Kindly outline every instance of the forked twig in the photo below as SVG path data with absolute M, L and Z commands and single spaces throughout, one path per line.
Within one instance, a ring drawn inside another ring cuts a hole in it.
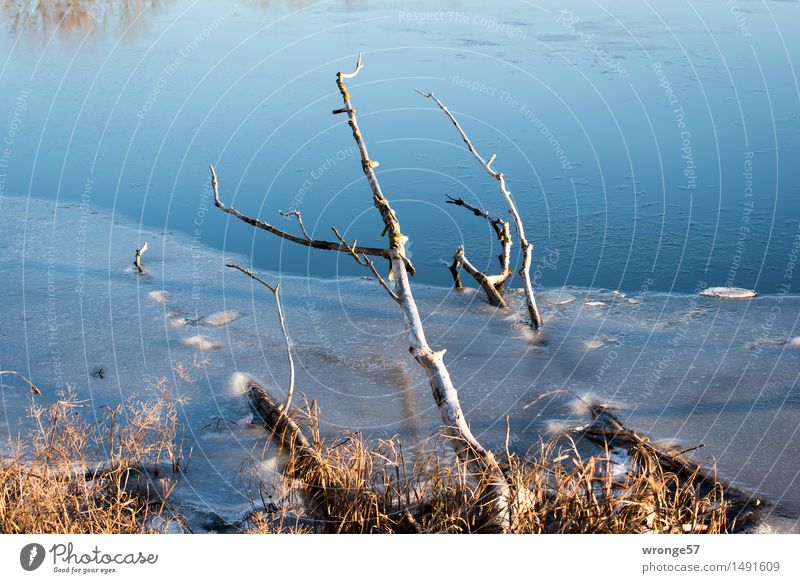
M 476 216 L 485 218 L 493 228 L 502 246 L 502 251 L 498 258 L 501 268 L 500 274 L 494 275 L 489 275 L 476 269 L 466 258 L 464 247 L 460 246 L 453 258 L 453 262 L 450 266 L 450 271 L 454 279 L 454 284 L 457 289 L 461 289 L 462 285 L 458 271 L 461 266 L 479 283 L 486 293 L 489 301 L 493 305 L 506 308 L 508 304 L 504 298 L 505 285 L 513 274 L 510 264 L 510 260 L 512 243 L 510 233 L 509 222 L 493 216 L 489 212 L 467 203 L 463 198 L 450 196 L 447 192 L 447 203 L 462 207 L 470 211 Z
M 305 232 L 303 238 L 286 232 L 266 222 L 241 213 L 233 207 L 228 207 L 222 203 L 219 196 L 217 176 L 213 164 L 210 168 L 215 205 L 223 211 L 236 217 L 246 223 L 271 233 L 289 241 L 317 249 L 330 250 L 341 252 L 349 252 L 349 250 L 337 243 L 329 241 L 311 239 Z M 356 249 L 359 254 L 387 257 L 387 250 L 385 249 L 366 247 L 359 247 Z
M 366 267 L 371 271 L 378 282 L 388 294 L 393 301 L 399 303 L 400 299 L 395 292 L 391 290 L 387 283 L 379 273 L 371 260 L 364 254 L 359 255 L 355 250 L 356 241 L 351 245 L 346 242 L 346 241 L 336 228 L 337 227 L 332 227 L 333 232 L 342 245 L 348 247 L 350 254 L 359 265 Z
M 288 211 L 286 212 L 278 210 L 279 214 L 285 217 L 289 217 L 294 216 L 296 219 L 303 234 L 308 241 L 312 240 L 310 236 L 306 230 L 302 220 L 301 212 L 297 210 Z

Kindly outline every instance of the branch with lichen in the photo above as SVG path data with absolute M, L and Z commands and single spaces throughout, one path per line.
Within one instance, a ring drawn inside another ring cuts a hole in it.
M 444 362 L 445 350 L 435 351 L 428 344 L 420 315 L 410 286 L 409 273 L 413 274 L 413 269 L 407 261 L 405 246 L 408 238 L 402 233 L 397 216 L 383 192 L 374 169 L 379 165 L 371 159 L 357 120 L 357 115 L 344 81 L 356 76 L 364 66 L 360 54 L 355 70 L 348 74 L 341 72 L 337 73 L 337 84 L 343 100 L 343 107 L 332 112 L 336 114 L 346 113 L 351 130 L 361 155 L 361 166 L 371 189 L 374 205 L 383 219 L 384 231 L 389 241 L 389 259 L 391 266 L 391 278 L 394 282 L 396 300 L 401 308 L 409 343 L 409 351 L 425 371 L 446 431 L 459 458 L 473 468 L 476 474 L 490 476 L 490 482 L 487 487 L 489 499 L 487 503 L 496 526 L 500 531 L 508 531 L 511 523 L 511 501 L 510 486 L 492 452 L 484 448 L 472 433 L 461 408 L 457 392 Z

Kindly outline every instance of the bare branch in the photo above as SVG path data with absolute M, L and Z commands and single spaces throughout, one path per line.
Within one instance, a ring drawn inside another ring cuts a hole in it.
M 454 257 L 454 264 L 456 262 L 476 280 L 487 295 L 489 301 L 492 305 L 504 308 L 508 307 L 507 303 L 496 287 L 492 277 L 485 274 L 473 266 L 465 256 L 463 244 L 458 249 Z
M 454 197 L 448 193 L 444 193 L 448 200 L 445 203 L 463 207 L 472 212 L 476 216 L 485 218 L 490 224 L 497 234 L 498 238 L 501 238 L 503 225 L 508 223 L 508 221 L 495 217 L 485 210 L 479 208 L 468 203 L 462 197 Z
M 294 216 L 296 219 L 303 234 L 308 241 L 311 241 L 311 238 L 305 228 L 302 219 L 301 213 L 297 210 L 290 211 L 286 212 L 278 210 L 279 214 L 286 217 Z
M 387 283 L 379 273 L 373 263 L 366 255 L 362 255 L 362 257 L 366 263 L 366 265 L 371 271 L 378 282 L 387 292 L 392 300 L 399 304 L 401 300 L 397 294 L 389 287 Z
M 349 250 L 334 242 L 310 239 L 306 237 L 299 237 L 286 232 L 266 222 L 241 213 L 233 207 L 228 207 L 223 204 L 219 198 L 217 177 L 213 165 L 210 166 L 215 205 L 223 211 L 236 217 L 246 223 L 271 233 L 289 241 L 317 249 L 330 250 L 341 252 L 349 252 Z M 357 247 L 357 253 L 366 255 L 388 257 L 388 249 L 365 247 Z
M 409 282 L 409 272 L 413 273 L 405 258 L 406 236 L 402 234 L 397 216 L 382 191 L 374 170 L 378 163 L 370 159 L 344 80 L 357 74 L 363 66 L 360 57 L 355 72 L 349 76 L 338 72 L 337 81 L 352 132 L 361 154 L 362 169 L 372 190 L 374 205 L 380 213 L 384 223 L 384 230 L 389 240 L 389 254 L 396 295 L 402 311 L 411 354 L 426 371 L 436 404 L 457 455 L 479 473 L 487 472 L 490 477 L 488 488 L 495 525 L 502 531 L 509 531 L 511 520 L 511 501 L 510 486 L 492 453 L 484 448 L 472 433 L 461 408 L 457 393 L 444 362 L 445 351 L 434 351 L 428 344 L 419 312 Z
M 360 151 L 362 169 L 367 179 L 373 195 L 373 203 L 380 213 L 384 223 L 384 233 L 389 237 L 390 251 L 390 260 L 392 259 L 391 255 L 395 255 L 405 263 L 409 273 L 413 276 L 415 272 L 414 268 L 405 256 L 405 245 L 407 238 L 400 230 L 399 222 L 394 212 L 383 193 L 374 170 L 379 165 L 377 161 L 370 159 L 367 148 L 359 127 L 355 110 L 352 105 L 349 94 L 344 83 L 344 79 L 354 78 L 363 67 L 360 55 L 355 71 L 350 74 L 337 73 L 337 85 L 341 93 L 344 105 L 343 109 L 347 113 L 348 123 L 351 128 L 354 139 Z
M 347 246 L 350 250 L 350 254 L 359 265 L 366 267 L 372 272 L 378 282 L 395 302 L 400 303 L 400 298 L 391 289 L 375 267 L 373 262 L 365 255 L 359 256 L 355 251 L 355 241 L 351 246 L 347 243 L 339 232 L 336 227 L 332 227 L 334 234 L 343 246 Z
M 462 286 L 457 269 L 463 265 L 466 271 L 472 275 L 485 291 L 491 304 L 502 307 L 507 307 L 507 303 L 503 297 L 505 285 L 513 273 L 510 264 L 510 257 L 512 244 L 510 232 L 509 222 L 493 216 L 489 212 L 467 203 L 463 198 L 452 196 L 446 193 L 447 203 L 465 208 L 477 216 L 485 218 L 493 228 L 502 246 L 502 251 L 498 258 L 502 271 L 497 275 L 491 276 L 478 270 L 466 260 L 463 246 L 459 247 L 450 268 L 451 273 L 454 278 L 455 287 L 460 290 Z
M 20 379 L 27 384 L 30 388 L 31 392 L 38 395 L 42 395 L 40 389 L 26 377 L 20 373 L 16 371 L 6 370 L 0 370 L 0 376 L 10 375 L 15 376 Z
M 139 273 L 144 273 L 145 271 L 141 264 L 141 258 L 144 253 L 148 250 L 148 245 L 146 241 L 140 248 L 136 249 L 135 254 L 134 260 L 133 262 L 137 269 Z
M 450 264 L 449 269 L 453 278 L 455 288 L 460 290 L 463 289 L 463 284 L 460 277 L 459 270 L 461 266 L 460 259 L 462 255 L 461 251 L 462 249 L 460 246 L 456 253 L 453 257 L 453 262 Z
M 279 283 L 273 286 L 254 274 L 250 269 L 244 268 L 237 264 L 229 263 L 226 266 L 237 270 L 266 287 L 273 293 L 275 300 L 281 329 L 285 340 L 287 351 L 287 356 L 289 367 L 289 386 L 286 399 L 280 410 L 284 412 L 288 413 L 293 396 L 295 383 L 295 370 L 292 352 L 292 347 L 285 321 L 279 296 Z
M 363 68 L 362 55 L 363 54 L 359 53 L 356 65 L 354 72 L 347 74 L 340 72 L 339 74 L 342 79 L 347 79 L 355 77 L 360 71 Z
M 510 191 L 507 186 L 503 173 L 495 171 L 491 166 L 497 156 L 493 155 L 487 161 L 479 154 L 471 141 L 452 113 L 448 109 L 432 92 L 424 92 L 416 90 L 420 94 L 435 101 L 438 106 L 448 117 L 456 129 L 467 148 L 491 177 L 498 181 L 499 189 L 505 201 L 514 223 L 523 258 L 522 266 L 519 272 L 523 282 L 527 307 L 531 323 L 537 329 L 543 324 L 542 319 L 537 307 L 530 277 L 530 269 L 533 246 L 526 238 L 523 224 Z

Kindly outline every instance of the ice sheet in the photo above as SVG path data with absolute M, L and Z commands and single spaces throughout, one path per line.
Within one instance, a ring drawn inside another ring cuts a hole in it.
M 509 416 L 511 445 L 522 452 L 554 426 L 576 425 L 586 420 L 574 405 L 576 394 L 618 404 L 622 420 L 637 429 L 688 447 L 705 444 L 693 454 L 698 460 L 716 458 L 720 475 L 773 500 L 792 513 L 800 509 L 797 483 L 800 414 L 798 324 L 800 297 L 767 295 L 741 301 L 651 293 L 644 287 L 638 295 L 577 288 L 538 291 L 546 325 L 538 343 L 512 311 L 497 310 L 484 303 L 480 292 L 414 285 L 431 345 L 447 349 L 446 360 L 474 433 L 489 446 L 502 446 Z M 231 521 L 250 508 L 242 466 L 249 458 L 262 465 L 263 432 L 250 425 L 247 404 L 228 385 L 235 370 L 248 372 L 282 395 L 288 379 L 285 350 L 271 293 L 223 265 L 231 259 L 248 266 L 248 258 L 223 255 L 182 235 L 145 231 L 87 207 L 5 197 L 0 203 L 0 263 L 5 280 L 0 288 L 2 342 L 0 368 L 22 371 L 41 387 L 48 400 L 69 383 L 99 407 L 145 391 L 153 380 L 164 375 L 192 399 L 181 409 L 195 456 L 175 493 L 193 516 L 217 515 Z M 424 375 L 408 353 L 399 312 L 380 287 L 367 278 L 316 279 L 261 272 L 268 281 L 281 284 L 281 296 L 297 362 L 297 391 L 319 402 L 326 434 L 355 429 L 374 436 L 401 435 L 409 446 L 425 439 L 438 428 L 439 418 Z M 0 436 L 11 439 L 24 430 L 27 398 L 16 381 L 2 377 Z M 145 240 L 150 246 L 142 261 L 149 273 L 140 277 L 131 266 L 134 250 Z M 178 363 L 188 368 L 192 383 L 181 382 L 174 369 Z M 511 299 L 521 314 L 522 296 L 512 291 Z

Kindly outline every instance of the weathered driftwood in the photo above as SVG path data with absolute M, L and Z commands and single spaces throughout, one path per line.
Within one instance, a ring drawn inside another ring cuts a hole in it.
M 594 403 L 589 406 L 592 422 L 585 428 L 580 429 L 580 433 L 588 439 L 602 446 L 620 447 L 631 452 L 643 446 L 656 458 L 663 469 L 674 473 L 683 480 L 690 481 L 701 488 L 711 489 L 720 484 L 729 505 L 728 518 L 735 526 L 736 530 L 741 530 L 757 522 L 760 515 L 772 505 L 761 500 L 757 496 L 731 484 L 722 483 L 714 473 L 688 458 L 683 454 L 703 446 L 702 445 L 683 451 L 671 451 L 658 446 L 647 437 L 624 426 L 611 409 L 601 404 Z
M 136 249 L 135 254 L 134 260 L 133 262 L 139 273 L 144 273 L 144 269 L 141 264 L 141 259 L 143 254 L 147 251 L 148 247 L 147 241 L 141 247 Z
M 285 448 L 290 449 L 294 455 L 305 455 L 311 444 L 300 427 L 290 414 L 289 410 L 272 397 L 266 389 L 253 379 L 248 378 L 244 388 L 245 394 L 252 408 L 259 416 L 266 426 Z
M 468 203 L 461 198 L 456 198 L 447 194 L 447 203 L 465 208 L 477 216 L 484 217 L 493 228 L 502 246 L 502 251 L 498 258 L 501 268 L 500 274 L 494 275 L 489 275 L 479 270 L 467 259 L 463 245 L 459 246 L 453 257 L 453 261 L 449 268 L 454 280 L 454 286 L 458 289 L 463 288 L 459 273 L 461 267 L 471 275 L 486 293 L 488 301 L 493 305 L 504 308 L 508 306 L 504 296 L 505 287 L 507 282 L 513 274 L 510 264 L 510 255 L 512 243 L 510 233 L 509 222 L 492 216 L 491 214 Z
M 406 254 L 407 237 L 402 233 L 398 219 L 388 200 L 384 195 L 374 170 L 379 163 L 371 159 L 358 124 L 356 114 L 344 81 L 355 77 L 364 66 L 360 55 L 353 73 L 338 72 L 337 83 L 343 102 L 343 108 L 332 111 L 336 114 L 345 113 L 361 158 L 361 166 L 372 192 L 373 204 L 381 215 L 389 245 L 386 249 L 369 248 L 347 243 L 337 230 L 333 230 L 339 242 L 311 240 L 303 227 L 299 213 L 291 213 L 300 221 L 303 237 L 289 234 L 263 221 L 250 217 L 222 204 L 219 197 L 217 176 L 211 165 L 212 184 L 216 206 L 246 223 L 267 231 L 287 240 L 310 247 L 348 253 L 361 265 L 368 268 L 393 301 L 400 306 L 408 338 L 410 352 L 426 373 L 446 431 L 458 456 L 472 468 L 477 476 L 489 476 L 489 482 L 485 487 L 487 494 L 486 506 L 491 515 L 490 526 L 500 531 L 508 531 L 511 523 L 510 487 L 494 455 L 482 446 L 471 432 L 461 409 L 457 393 L 443 359 L 445 351 L 433 351 L 427 341 L 418 309 L 411 290 L 409 276 L 414 274 L 414 269 Z M 389 260 L 392 287 L 383 279 L 368 256 L 379 256 Z M 277 417 L 276 423 L 284 417 Z
M 351 492 L 331 491 L 331 484 L 319 480 L 319 476 L 325 476 L 326 472 L 318 443 L 309 440 L 289 409 L 280 405 L 270 394 L 268 390 L 252 378 L 246 377 L 243 388 L 251 406 L 267 428 L 289 452 L 288 463 L 284 470 L 285 475 L 291 479 L 300 481 L 303 485 L 301 491 L 304 514 L 308 514 L 311 518 L 310 526 L 315 527 L 321 524 L 328 528 L 336 529 L 341 526 L 341 519 L 333 520 L 329 510 L 331 504 L 335 506 L 335 501 L 328 498 L 331 494 L 336 497 L 347 496 L 357 497 L 364 494 L 355 489 Z M 387 517 L 392 524 L 391 532 L 422 532 L 421 527 L 411 512 L 407 510 L 393 520 Z
M 496 156 L 492 155 L 487 161 L 480 155 L 459 123 L 454 116 L 442 102 L 432 92 L 424 92 L 417 90 L 423 96 L 434 100 L 439 107 L 448 117 L 458 132 L 470 152 L 491 177 L 497 180 L 499 188 L 514 222 L 516 232 L 522 254 L 522 265 L 519 271 L 525 294 L 527 310 L 532 326 L 538 329 L 543 322 L 536 303 L 530 275 L 530 269 L 532 258 L 533 245 L 527 240 L 521 218 L 518 212 L 511 192 L 508 188 L 503 173 L 494 170 L 492 166 Z
M 488 486 L 494 511 L 495 525 L 500 531 L 508 531 L 511 523 L 510 490 L 509 485 L 492 452 L 484 448 L 473 435 L 462 412 L 457 393 L 444 362 L 445 350 L 433 351 L 427 341 L 419 312 L 411 289 L 407 267 L 405 245 L 408 238 L 402 233 L 398 218 L 384 195 L 374 170 L 379 164 L 369 157 L 367 147 L 357 121 L 357 117 L 344 81 L 357 75 L 363 66 L 360 55 L 355 70 L 348 74 L 341 72 L 337 73 L 337 84 L 343 99 L 344 107 L 332 113 L 345 113 L 361 155 L 361 166 L 372 191 L 374 205 L 381 215 L 389 242 L 388 257 L 390 261 L 394 290 L 391 296 L 400 306 L 403 316 L 411 354 L 426 372 L 432 392 L 446 430 L 459 457 L 474 467 L 476 475 L 489 475 L 491 482 Z

